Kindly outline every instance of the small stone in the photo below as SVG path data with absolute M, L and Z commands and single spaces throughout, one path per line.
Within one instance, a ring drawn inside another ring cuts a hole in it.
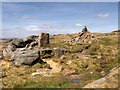
M 60 58 L 61 60 L 62 58 L 62 60 L 66 58 L 65 54 L 64 56 L 63 54 Z

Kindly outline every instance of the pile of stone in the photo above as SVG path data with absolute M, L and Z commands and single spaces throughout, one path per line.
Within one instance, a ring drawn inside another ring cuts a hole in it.
M 92 33 L 89 32 L 86 26 L 82 29 L 82 32 L 77 35 L 78 36 L 73 37 L 67 41 L 65 42 L 73 45 L 75 44 L 79 44 L 77 43 L 82 44 L 86 44 L 86 43 L 90 44 L 94 41 L 97 42 L 97 40 L 96 36 Z
M 29 36 L 23 39 L 16 39 L 18 38 L 13 39 L 6 49 L 3 50 L 3 56 L 11 61 L 17 66 L 21 66 L 23 64 L 28 65 L 32 65 L 36 63 L 37 62 L 43 63 L 42 59 L 45 58 L 49 58 L 53 56 L 57 56 L 59 57 L 66 53 L 67 52 L 69 51 L 63 48 L 56 48 L 50 49 L 49 46 L 49 33 L 41 33 L 39 37 L 37 36 L 31 35 L 33 36 Z

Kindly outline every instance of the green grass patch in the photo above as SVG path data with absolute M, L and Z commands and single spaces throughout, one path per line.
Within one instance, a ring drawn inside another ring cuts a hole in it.
M 103 37 L 99 39 L 103 42 L 100 43 L 107 46 L 113 45 L 113 43 L 114 41 L 108 37 Z
M 85 74 L 85 75 L 82 79 L 83 81 L 96 80 L 102 77 L 101 76 L 99 73 L 95 72 L 91 75 L 89 74 Z
M 84 46 L 82 45 L 77 44 L 77 45 L 72 46 L 71 52 L 73 53 L 82 52 L 84 48 Z
M 71 82 L 66 80 L 67 81 L 62 81 L 61 83 L 61 81 L 56 83 L 56 80 L 55 82 L 53 81 L 49 81 L 49 79 L 48 77 L 48 81 L 41 81 L 37 82 L 33 81 L 27 81 L 27 82 L 23 84 L 19 84 L 13 85 L 13 88 L 66 88 L 70 86 L 71 86 Z
M 95 51 L 90 51 L 90 55 L 97 55 L 97 52 Z

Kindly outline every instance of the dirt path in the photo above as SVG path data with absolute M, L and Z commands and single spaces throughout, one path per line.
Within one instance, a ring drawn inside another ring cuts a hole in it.
M 52 69 L 51 72 L 54 73 L 60 72 L 62 67 L 57 63 L 52 60 L 48 59 L 50 60 L 43 60 L 45 61 L 49 64 Z

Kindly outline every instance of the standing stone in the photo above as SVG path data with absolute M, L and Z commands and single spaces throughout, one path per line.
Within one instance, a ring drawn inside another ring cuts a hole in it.
M 49 33 L 41 33 L 38 40 L 38 46 L 39 48 L 44 47 L 48 47 L 49 45 Z

